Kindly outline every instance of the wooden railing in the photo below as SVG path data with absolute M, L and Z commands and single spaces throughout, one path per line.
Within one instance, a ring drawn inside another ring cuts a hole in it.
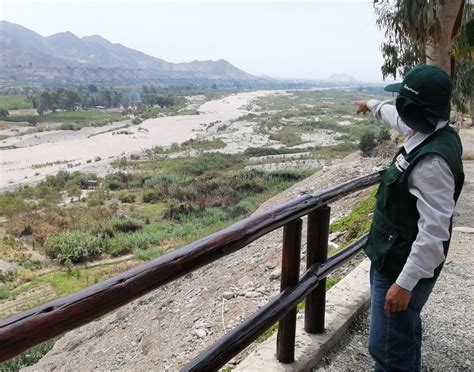
M 91 321 L 159 287 L 240 249 L 262 236 L 284 225 L 281 293 L 238 326 L 230 331 L 186 365 L 183 370 L 216 370 L 244 349 L 273 324 L 279 321 L 277 348 L 277 357 L 280 362 L 288 363 L 294 360 L 295 327 L 296 323 L 296 305 L 305 298 L 305 330 L 310 333 L 324 332 L 325 296 L 325 277 L 361 250 L 366 240 L 365 236 L 327 259 L 327 249 L 330 209 L 327 205 L 353 192 L 375 184 L 379 181 L 379 174 L 375 173 L 324 190 L 318 193 L 305 195 L 258 215 L 247 218 L 227 228 L 152 261 L 135 267 L 121 274 L 77 292 L 0 321 L 0 362 L 7 360 L 31 347 Z M 299 272 L 302 223 L 301 217 L 308 214 L 307 243 L 307 270 L 300 279 Z

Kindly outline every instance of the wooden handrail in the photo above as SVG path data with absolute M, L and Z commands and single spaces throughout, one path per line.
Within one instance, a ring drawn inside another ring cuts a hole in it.
M 299 197 L 278 207 L 245 219 L 225 229 L 152 261 L 137 266 L 121 274 L 77 292 L 0 321 L 0 363 L 31 347 L 91 321 L 167 283 L 244 247 L 253 241 L 295 219 L 305 215 L 350 193 L 378 183 L 380 177 L 377 172 L 324 190 L 320 192 Z
M 229 360 L 257 339 L 260 334 L 261 334 L 293 308 L 319 285 L 323 279 L 357 253 L 361 251 L 367 240 L 367 235 L 364 235 L 343 250 L 332 256 L 324 263 L 320 265 L 314 265 L 304 273 L 297 285 L 290 288 L 287 288 L 277 295 L 269 302 L 247 318 L 235 328 L 228 332 L 212 345 L 203 351 L 181 370 L 186 371 L 213 371 L 217 370 L 224 365 Z

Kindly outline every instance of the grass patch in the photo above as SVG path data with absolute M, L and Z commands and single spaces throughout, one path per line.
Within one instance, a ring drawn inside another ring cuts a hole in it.
M 160 257 L 164 253 L 162 247 L 154 247 L 147 249 L 138 251 L 135 256 L 138 259 L 143 261 L 147 261 Z
M 291 147 L 299 145 L 303 143 L 304 143 L 298 133 L 296 129 L 290 126 L 286 126 L 277 131 L 277 132 L 270 134 L 269 139 L 277 141 L 289 147 Z
M 258 343 L 262 343 L 272 336 L 278 329 L 278 323 L 274 324 L 260 335 L 256 340 L 255 342 Z
M 12 110 L 23 109 L 29 109 L 33 108 L 33 106 L 31 100 L 29 100 L 27 96 L 23 95 L 14 95 L 10 96 L 0 96 L 0 109 Z
M 352 210 L 350 214 L 339 219 L 330 225 L 330 232 L 343 231 L 347 231 L 347 241 L 344 245 L 349 244 L 352 240 L 356 239 L 369 231 L 372 219 L 372 214 L 374 210 L 376 202 L 375 195 L 377 191 L 376 189 L 371 192 L 370 196 L 356 205 Z
M 320 159 L 339 159 L 344 157 L 358 150 L 358 146 L 356 143 L 352 143 L 342 143 L 330 146 L 322 147 L 314 149 L 311 152 L 313 158 Z
M 10 116 L 3 119 L 4 121 L 15 122 L 27 122 L 33 118 L 39 123 L 47 122 L 62 123 L 64 124 L 59 129 L 66 130 L 77 130 L 86 126 L 102 126 L 113 122 L 122 120 L 123 116 L 119 113 L 110 112 L 106 112 L 98 110 L 89 110 L 85 111 L 76 111 L 54 112 L 42 115 L 20 115 Z
M 33 347 L 26 351 L 5 362 L 0 363 L 0 371 L 5 372 L 16 372 L 23 368 L 36 364 L 45 354 L 51 350 L 55 343 L 57 339 L 52 339 Z
M 31 281 L 32 285 L 37 285 L 45 283 L 52 286 L 58 296 L 64 296 L 80 290 L 104 280 L 133 266 L 137 263 L 135 262 L 123 262 L 118 264 L 88 268 L 80 268 L 72 266 L 69 266 L 67 271 L 53 272 L 38 276 L 32 276 Z

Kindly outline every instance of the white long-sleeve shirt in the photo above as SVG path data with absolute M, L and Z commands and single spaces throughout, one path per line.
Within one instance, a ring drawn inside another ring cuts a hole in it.
M 450 236 L 449 228 L 455 205 L 454 197 L 455 187 L 454 177 L 447 162 L 440 156 L 436 154 L 430 154 L 420 160 L 414 167 L 408 177 L 408 184 L 409 192 L 417 198 L 416 206 L 420 216 L 418 223 L 418 234 L 412 245 L 408 259 L 396 281 L 399 286 L 411 291 L 420 279 L 434 277 L 434 271 L 445 259 L 443 242 L 448 240 Z M 405 124 L 400 117 L 392 101 L 369 100 L 367 105 L 377 119 L 406 137 L 403 145 L 406 152 L 409 153 L 431 135 L 414 131 Z M 443 128 L 447 125 L 447 121 L 440 121 L 435 130 Z

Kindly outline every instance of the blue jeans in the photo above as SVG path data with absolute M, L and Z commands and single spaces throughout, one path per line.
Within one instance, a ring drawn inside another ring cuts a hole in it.
M 384 277 L 375 268 L 371 267 L 370 274 L 371 296 L 371 311 L 369 341 L 369 351 L 375 362 L 375 371 L 420 371 L 421 367 L 421 322 L 420 313 L 432 290 L 436 280 L 423 280 L 418 283 L 413 290 L 411 299 L 407 310 L 399 312 L 394 312 L 387 316 L 384 312 L 385 297 L 388 290 L 393 283 Z

